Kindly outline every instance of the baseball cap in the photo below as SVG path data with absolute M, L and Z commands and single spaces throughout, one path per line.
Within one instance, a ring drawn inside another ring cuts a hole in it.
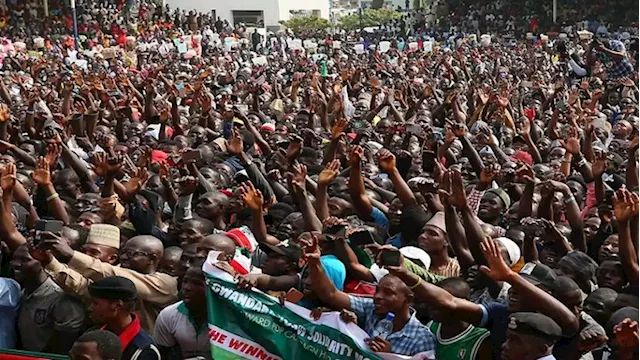
M 562 336 L 562 329 L 554 320 L 542 314 L 533 312 L 518 312 L 520 313 L 515 313 L 510 316 L 508 326 L 512 331 L 523 334 L 526 334 L 538 337 L 548 341 L 558 341 Z
M 264 243 L 260 245 L 263 251 L 268 252 L 266 253 L 272 252 L 285 257 L 290 260 L 294 262 L 298 262 L 301 256 L 302 252 L 300 246 L 287 240 L 281 242 L 277 245 L 264 244 Z
M 547 291 L 552 289 L 556 279 L 556 275 L 554 271 L 546 265 L 539 263 L 527 262 L 523 267 L 518 274 L 534 285 L 543 285 Z

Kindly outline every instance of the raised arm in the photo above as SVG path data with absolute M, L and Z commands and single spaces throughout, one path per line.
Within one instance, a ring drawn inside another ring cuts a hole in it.
M 638 256 L 632 241 L 630 221 L 633 217 L 638 218 L 640 201 L 637 194 L 631 193 L 623 187 L 616 192 L 614 199 L 614 214 L 618 223 L 619 239 L 619 255 L 626 276 L 631 284 L 637 284 L 639 280 L 639 273 Z
M 320 221 L 323 221 L 331 215 L 329 215 L 328 198 L 328 185 L 338 176 L 340 165 L 340 160 L 335 159 L 330 162 L 320 174 L 318 179 L 316 195 L 316 207 L 317 215 Z
M 389 151 L 385 149 L 381 149 L 378 153 L 379 159 L 379 165 L 381 170 L 387 173 L 393 184 L 399 199 L 405 207 L 416 204 L 418 203 L 413 193 L 401 175 L 396 166 L 396 157 Z
M 576 315 L 560 302 L 548 293 L 532 284 L 526 280 L 517 273 L 511 270 L 503 260 L 498 243 L 494 240 L 490 239 L 485 239 L 481 245 L 484 256 L 490 266 L 481 266 L 481 271 L 490 278 L 495 281 L 506 281 L 518 292 L 521 298 L 527 299 L 527 303 L 534 305 L 536 310 L 554 320 L 562 329 L 564 335 L 570 337 L 579 331 L 580 324 Z
M 348 187 L 353 205 L 358 215 L 367 218 L 373 212 L 373 207 L 370 200 L 365 193 L 365 186 L 362 175 L 362 169 L 361 164 L 364 151 L 362 147 L 357 146 L 352 148 L 349 155 L 350 175 Z
M 340 310 L 345 309 L 350 310 L 350 300 L 348 295 L 343 292 L 338 290 L 325 273 L 320 260 L 320 253 L 316 246 L 316 252 L 306 255 L 309 275 L 314 291 L 323 303 L 335 310 Z

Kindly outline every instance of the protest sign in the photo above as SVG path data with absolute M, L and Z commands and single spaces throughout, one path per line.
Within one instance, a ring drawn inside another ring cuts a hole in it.
M 218 360 L 245 359 L 292 359 L 296 358 L 377 360 L 381 358 L 367 349 L 363 339 L 370 337 L 354 324 L 347 324 L 341 321 L 337 312 L 323 314 L 320 320 L 314 321 L 309 317 L 310 311 L 287 301 L 282 307 L 276 299 L 256 290 L 239 290 L 230 276 L 211 264 L 216 261 L 215 252 L 211 252 L 203 267 L 207 280 L 207 293 L 209 333 L 212 350 L 212 357 Z
M 256 289 L 248 290 L 237 288 L 233 277 L 215 266 L 219 253 L 212 250 L 203 266 L 207 286 L 208 330 L 211 347 L 212 357 L 217 360 L 253 359 L 257 360 L 304 359 L 327 359 L 338 360 L 342 359 L 365 360 L 418 360 L 435 359 L 433 350 L 417 354 L 412 357 L 393 354 L 371 353 L 364 340 L 370 336 L 355 324 L 342 322 L 339 312 L 323 313 L 319 320 L 312 320 L 309 310 L 287 301 L 282 306 L 279 300 Z

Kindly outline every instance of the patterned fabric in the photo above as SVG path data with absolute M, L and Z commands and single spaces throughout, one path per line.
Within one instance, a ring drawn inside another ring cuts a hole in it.
M 609 40 L 609 49 L 610 49 L 616 52 L 625 53 L 625 57 L 623 60 L 617 61 L 613 59 L 607 54 L 603 52 L 598 52 L 596 55 L 598 59 L 602 62 L 606 69 L 607 79 L 611 81 L 616 81 L 623 78 L 633 78 L 634 72 L 634 67 L 626 56 L 626 48 L 622 42 L 615 40 Z
M 467 196 L 467 203 L 471 212 L 474 216 L 477 216 L 478 211 L 480 202 L 485 193 L 485 191 L 479 191 L 474 188 L 473 188 Z
M 437 270 L 432 267 L 429 271 L 434 274 L 447 278 L 460 276 L 460 266 L 457 259 L 453 258 L 449 258 L 449 262 L 447 264 L 443 269 Z
M 385 339 L 391 343 L 391 352 L 397 354 L 411 356 L 423 352 L 436 349 L 436 341 L 435 337 L 428 328 L 419 321 L 415 316 L 415 310 L 411 309 L 412 314 L 410 319 L 400 331 L 392 333 Z M 386 315 L 376 315 L 374 312 L 375 308 L 373 299 L 354 296 L 349 296 L 350 302 L 350 309 L 355 313 L 358 318 L 358 325 L 363 328 L 371 337 L 376 326 L 381 320 L 385 319 Z

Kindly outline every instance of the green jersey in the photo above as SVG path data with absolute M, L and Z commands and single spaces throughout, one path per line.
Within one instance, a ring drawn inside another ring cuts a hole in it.
M 490 336 L 490 332 L 486 329 L 482 328 L 478 328 L 471 325 L 461 333 L 451 338 L 443 339 L 441 335 L 441 324 L 437 322 L 431 321 L 426 324 L 437 339 L 436 354 L 436 359 L 457 360 L 475 360 L 481 344 L 483 340 Z

